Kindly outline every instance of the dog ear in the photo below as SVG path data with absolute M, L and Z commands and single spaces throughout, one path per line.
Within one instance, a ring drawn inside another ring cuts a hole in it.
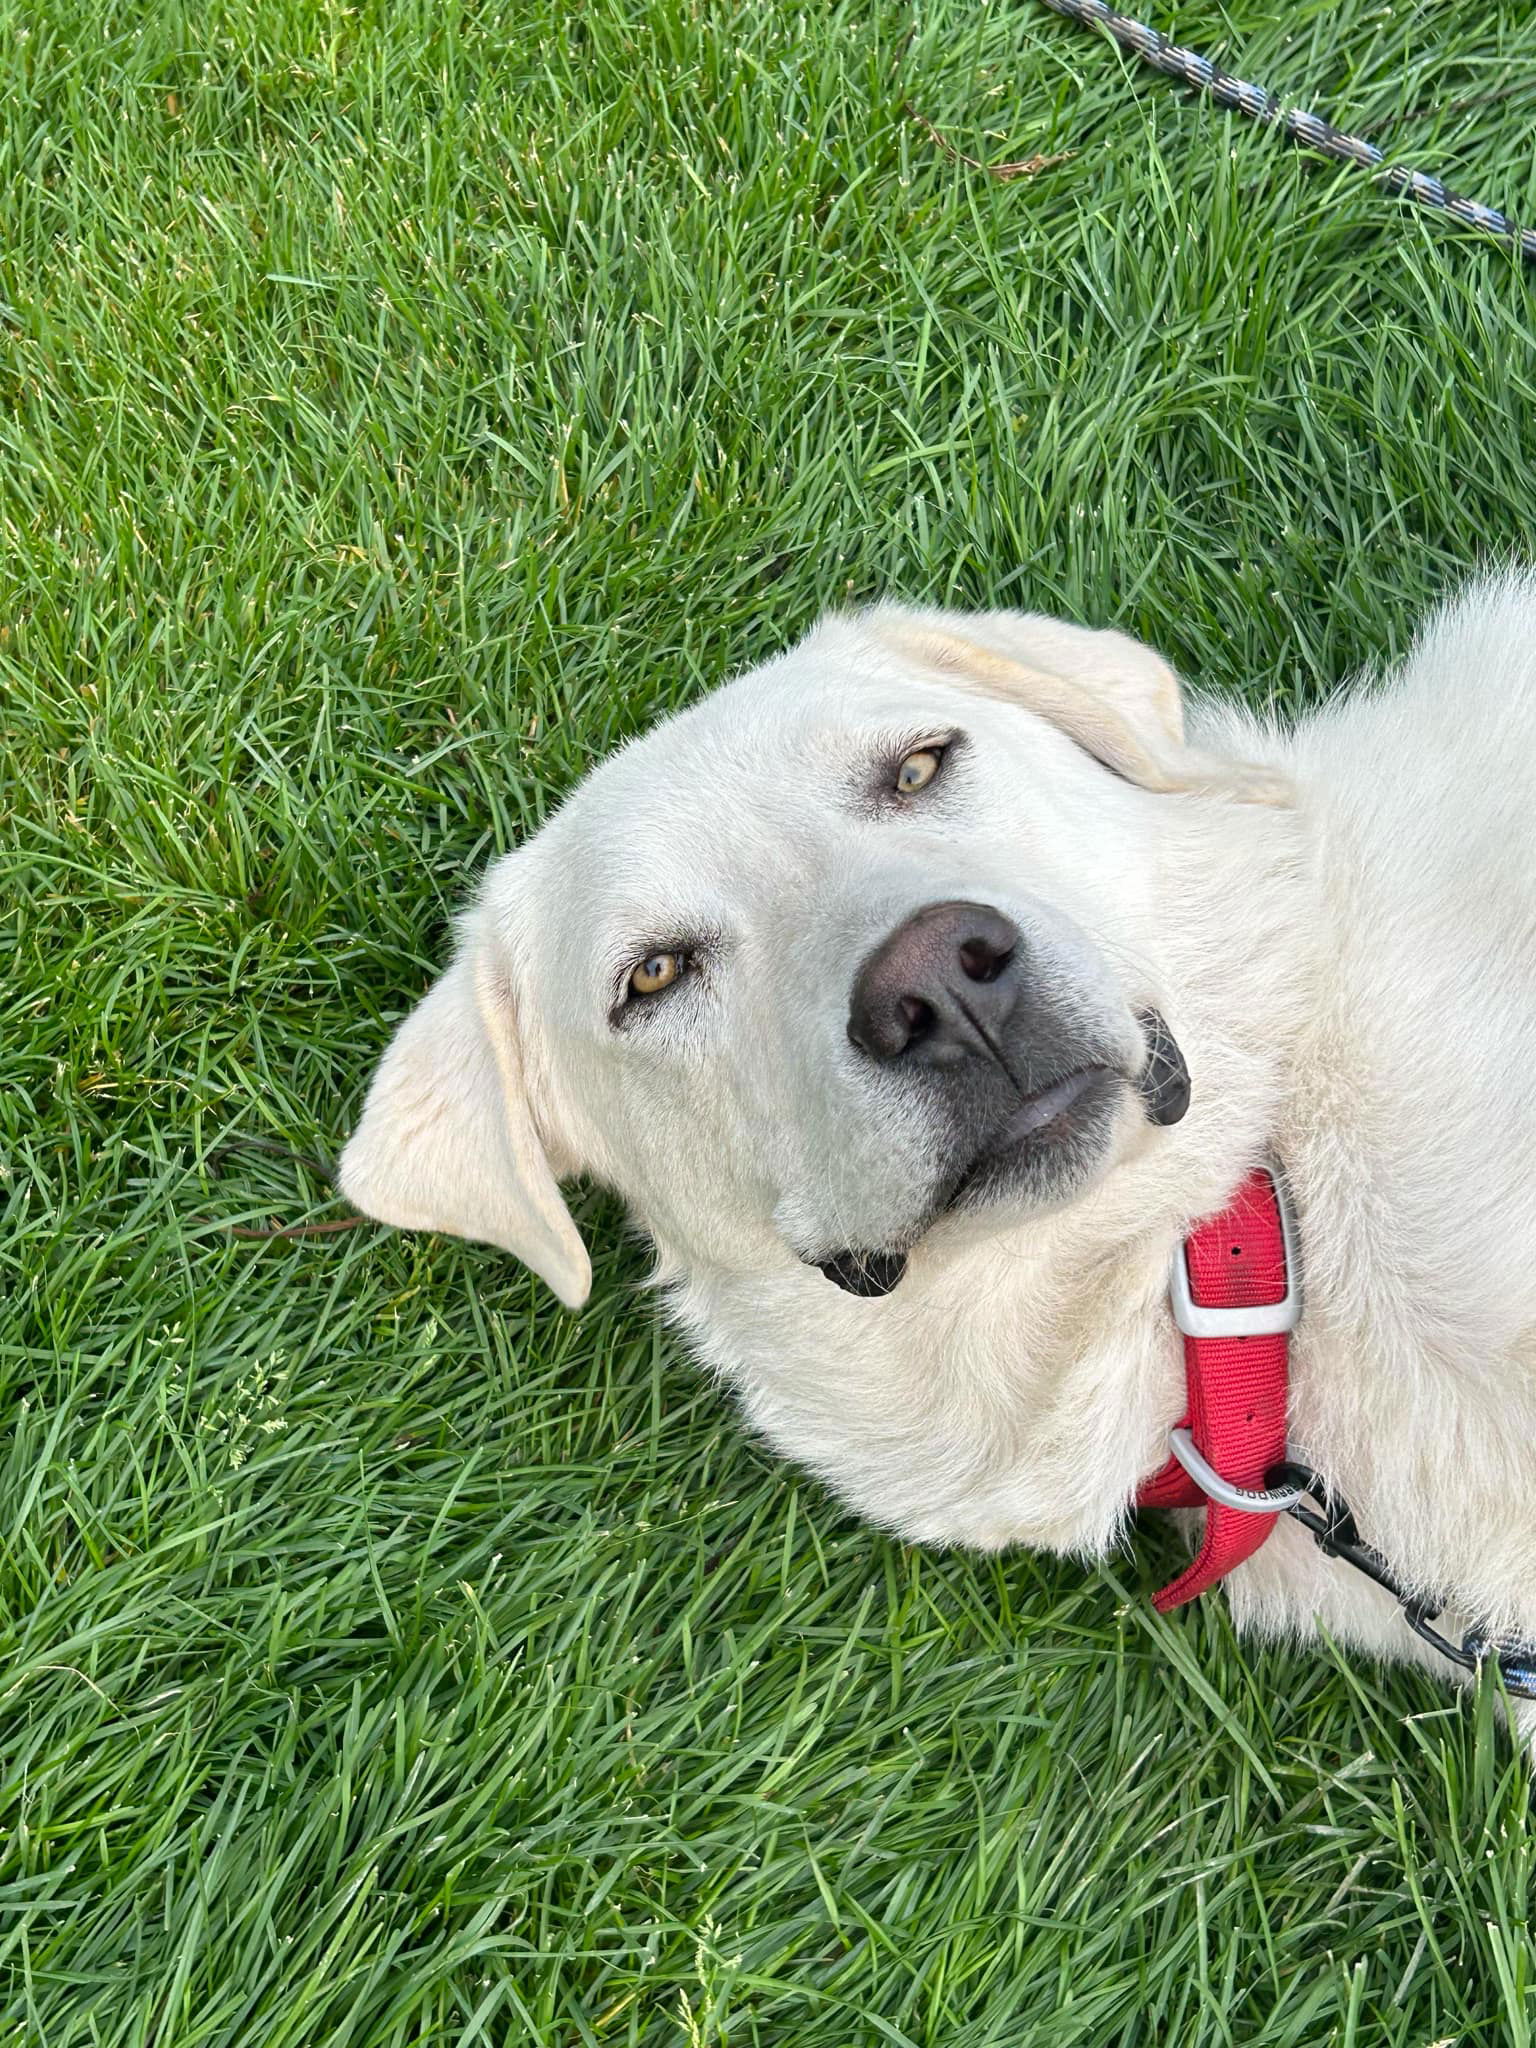
M 580 1308 L 590 1292 L 591 1266 L 537 1130 L 525 1084 L 512 990 L 478 941 L 468 946 L 401 1025 L 374 1075 L 359 1124 L 342 1153 L 338 1178 L 342 1192 L 362 1212 L 400 1228 L 437 1231 L 498 1245 L 528 1264 L 569 1308 Z
M 1294 799 L 1289 781 L 1279 770 L 1210 755 L 1187 743 L 1179 678 L 1155 650 L 1113 629 L 1090 629 L 1042 616 L 1018 613 L 928 614 L 881 606 L 865 615 L 866 626 L 902 657 L 963 688 L 1020 705 L 1049 721 L 1105 766 L 1146 790 L 1167 793 L 1199 791 L 1249 803 L 1286 806 Z

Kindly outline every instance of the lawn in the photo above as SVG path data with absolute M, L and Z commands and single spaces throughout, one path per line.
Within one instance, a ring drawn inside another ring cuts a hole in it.
M 218 1146 L 237 1133 L 334 1156 L 387 1034 L 442 960 L 465 884 L 615 742 L 798 633 L 824 605 L 877 594 L 1058 609 L 1153 637 L 1193 679 L 1294 708 L 1405 643 L 1422 603 L 1480 555 L 1536 548 L 1536 266 L 1211 109 L 1030 0 L 859 4 L 314 0 L 0 0 L 0 645 L 4 786 L 0 1592 L 0 2041 L 42 2048 L 384 2048 L 537 2042 L 557 2048 L 1058 2048 L 1530 2043 L 1536 2031 L 1530 1782 L 1490 1710 L 1414 1675 L 1236 1642 L 1217 1602 L 1161 1623 L 1145 1605 L 1175 1546 L 1157 1526 L 1111 1566 L 923 1554 L 865 1530 L 753 1445 L 654 1318 L 641 1250 L 601 1195 L 578 1196 L 599 1271 L 579 1319 L 496 1252 L 374 1230 L 256 1244 L 224 1225 L 337 1214 L 302 1169 Z M 1161 26 L 1523 220 L 1536 220 L 1529 12 L 1522 0 L 1162 5 Z M 973 158 L 1063 157 L 1033 177 L 998 178 L 950 157 L 907 105 Z

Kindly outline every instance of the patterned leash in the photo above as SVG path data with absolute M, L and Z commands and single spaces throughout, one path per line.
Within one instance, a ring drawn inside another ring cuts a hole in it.
M 1098 27 L 1154 68 L 1182 81 L 1252 119 L 1278 128 L 1301 145 L 1336 159 L 1379 172 L 1386 187 L 1483 231 L 1512 241 L 1524 257 L 1536 260 L 1536 230 L 1519 228 L 1498 210 L 1452 193 L 1436 178 L 1400 165 L 1387 165 L 1381 149 L 1359 137 L 1348 135 L 1313 113 L 1283 106 L 1273 93 L 1229 75 L 1204 56 L 1173 44 L 1152 27 L 1115 11 L 1102 0 L 1042 0 L 1051 10 L 1084 24 Z

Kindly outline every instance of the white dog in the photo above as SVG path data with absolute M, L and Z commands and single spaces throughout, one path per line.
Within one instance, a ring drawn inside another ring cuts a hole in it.
M 1187 1407 L 1186 1365 L 1167 1296 L 1170 1261 L 1197 1220 L 1220 1212 L 1257 1161 L 1277 1159 L 1294 1202 L 1304 1304 L 1290 1352 L 1290 1450 L 1351 1504 L 1365 1540 L 1459 1629 L 1521 1644 L 1536 1638 L 1536 578 L 1509 576 L 1474 587 L 1431 621 L 1399 677 L 1355 689 L 1284 736 L 1225 705 L 1187 704 L 1163 660 L 1128 637 L 1020 614 L 875 611 L 825 620 L 803 642 L 603 762 L 534 839 L 490 869 L 450 966 L 388 1048 L 341 1166 L 344 1192 L 380 1220 L 493 1242 L 528 1262 L 571 1307 L 586 1298 L 591 1269 L 558 1183 L 585 1173 L 619 1191 L 655 1242 L 673 1310 L 761 1433 L 871 1519 L 920 1542 L 1107 1552 Z M 1448 1670 L 1390 1597 L 1286 1520 L 1224 1582 L 1239 1623 L 1337 1638 Z

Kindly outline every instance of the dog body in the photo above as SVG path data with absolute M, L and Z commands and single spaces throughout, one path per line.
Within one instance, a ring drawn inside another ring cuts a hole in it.
M 343 1187 L 371 1215 L 504 1244 L 576 1303 L 590 1275 L 557 1182 L 584 1172 L 619 1190 L 654 1241 L 671 1308 L 759 1432 L 869 1518 L 917 1541 L 1105 1553 L 1185 1407 L 1184 1359 L 1165 1293 L 1175 1247 L 1268 1154 L 1282 1162 L 1299 1220 L 1304 1313 L 1291 1350 L 1290 1444 L 1350 1500 L 1364 1535 L 1455 1620 L 1536 1638 L 1536 581 L 1510 577 L 1475 587 L 1430 623 L 1400 677 L 1349 692 L 1287 736 L 1215 703 L 1184 709 L 1171 671 L 1136 642 L 1025 615 L 876 612 L 839 619 L 602 764 L 535 839 L 491 869 L 449 971 L 399 1031 L 343 1160 Z M 1383 1594 L 1286 1523 L 1225 1582 L 1239 1622 L 1440 1664 Z M 1168 1026 L 1193 1083 L 1181 1121 L 1152 1121 L 1137 1087 L 1151 1017 Z M 852 1258 L 902 1277 L 877 1299 L 832 1284 Z

